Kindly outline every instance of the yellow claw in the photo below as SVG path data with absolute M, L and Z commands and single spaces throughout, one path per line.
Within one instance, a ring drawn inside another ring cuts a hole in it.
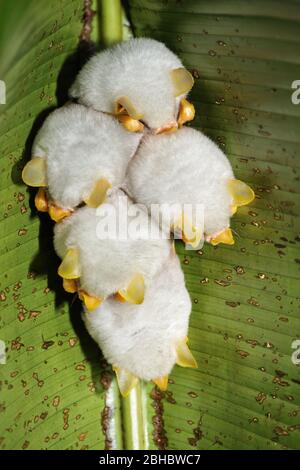
M 251 187 L 249 186 L 245 183 L 239 180 L 235 179 L 232 179 L 228 181 L 228 188 L 231 195 L 233 199 L 233 204 L 238 207 L 241 206 L 246 205 L 253 201 L 255 197 L 255 194 Z
M 138 378 L 128 371 L 119 367 L 115 365 L 114 364 L 113 369 L 116 374 L 118 384 L 120 392 L 123 397 L 127 397 L 132 389 L 136 386 L 138 382 Z
M 195 109 L 194 105 L 185 99 L 182 99 L 180 103 L 179 113 L 177 121 L 178 122 L 178 126 L 180 127 L 185 123 L 194 119 L 195 115 Z
M 194 80 L 192 75 L 185 68 L 181 67 L 181 68 L 174 69 L 170 72 L 171 74 L 171 79 L 173 83 L 174 91 L 174 96 L 179 96 L 185 94 L 190 91 L 194 84 Z
M 49 204 L 49 209 L 48 209 L 51 219 L 55 221 L 55 222 L 59 222 L 65 218 L 70 216 L 73 212 L 73 211 L 69 209 L 65 209 L 58 206 L 51 202 Z
M 119 302 L 125 303 L 126 301 L 124 297 L 123 297 L 117 292 L 118 293 L 114 294 L 114 299 Z
M 145 290 L 145 285 L 144 278 L 141 274 L 137 273 L 132 279 L 126 289 L 119 289 L 118 293 L 123 299 L 131 303 L 136 304 L 140 304 L 143 302 L 144 298 Z
M 136 119 L 134 119 L 130 116 L 122 114 L 118 114 L 117 117 L 119 121 L 123 126 L 126 129 L 130 132 L 143 132 L 144 128 L 144 124 L 138 120 Z
M 58 269 L 58 273 L 62 278 L 67 279 L 78 279 L 80 276 L 79 252 L 80 251 L 76 248 L 69 248 L 63 260 Z
M 183 367 L 196 368 L 198 367 L 197 362 L 190 350 L 187 344 L 188 340 L 189 339 L 185 338 L 176 344 L 176 353 L 177 357 L 176 362 L 179 365 Z
M 80 291 L 79 289 L 79 297 L 84 303 L 87 310 L 92 311 L 96 309 L 97 307 L 101 305 L 102 301 L 102 299 L 101 298 L 89 295 L 87 292 L 81 289 Z
M 40 187 L 35 197 L 34 203 L 35 201 L 35 206 L 39 212 L 48 212 L 48 208 L 49 208 L 48 204 L 48 200 L 47 196 L 46 191 L 44 188 Z
M 107 192 L 111 187 L 112 186 L 110 182 L 106 179 L 104 178 L 100 178 L 95 184 L 91 192 L 88 197 L 84 199 L 84 202 L 90 207 L 95 208 L 97 207 L 105 201 Z
M 22 174 L 22 178 L 25 184 L 29 186 L 38 187 L 43 187 L 47 186 L 46 169 L 46 162 L 45 158 L 39 157 L 34 157 L 27 163 L 23 169 Z
M 232 245 L 235 243 L 233 237 L 232 232 L 230 228 L 226 228 L 228 229 L 225 229 L 215 237 L 211 239 L 210 243 L 214 246 L 219 244 L 220 243 L 229 244 L 227 245 Z
M 77 283 L 75 279 L 63 279 L 63 287 L 65 291 L 69 293 L 73 293 L 77 292 Z
M 154 381 L 153 382 L 160 390 L 165 391 L 167 390 L 168 384 L 168 375 L 160 377 L 152 380 Z
M 114 106 L 115 107 L 114 112 L 116 115 L 123 114 L 127 114 L 132 118 L 136 120 L 140 120 L 143 116 L 142 115 L 136 108 L 128 96 L 124 96 L 117 99 Z

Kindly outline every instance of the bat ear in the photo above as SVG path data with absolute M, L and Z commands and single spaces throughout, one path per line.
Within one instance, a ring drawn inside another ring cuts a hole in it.
M 233 204 L 238 207 L 241 206 L 246 205 L 253 201 L 255 197 L 255 194 L 251 187 L 242 181 L 236 179 L 232 179 L 228 181 L 228 188 L 231 195 L 233 199 Z
M 43 187 L 47 186 L 46 169 L 46 159 L 39 157 L 34 157 L 26 164 L 22 172 L 22 178 L 25 184 L 29 186 L 38 187 Z
M 103 301 L 100 297 L 96 297 L 88 294 L 85 290 L 79 290 L 79 296 L 80 300 L 82 300 L 86 308 L 89 312 L 94 310 L 98 307 L 100 306 Z
M 226 228 L 216 236 L 215 237 L 211 239 L 210 243 L 214 246 L 218 245 L 220 243 L 231 245 L 233 245 L 235 242 L 233 237 L 232 232 L 230 228 Z
M 176 363 L 182 367 L 196 368 L 198 367 L 197 362 L 189 348 L 187 344 L 188 340 L 188 338 L 184 338 L 183 340 L 179 341 L 176 347 L 176 357 L 177 355 Z
M 90 193 L 84 200 L 87 206 L 92 208 L 96 208 L 105 201 L 107 193 L 107 192 L 111 187 L 112 186 L 110 182 L 106 179 L 104 178 L 100 178 L 95 184 Z
M 138 382 L 138 378 L 132 374 L 130 372 L 115 365 L 113 365 L 113 369 L 116 374 L 118 384 L 121 395 L 124 397 L 128 396 L 131 390 L 136 386 Z
M 166 375 L 152 380 L 155 385 L 162 391 L 166 391 L 168 386 L 168 375 Z
M 189 71 L 182 67 L 180 68 L 174 69 L 170 72 L 171 78 L 173 85 L 173 89 L 174 95 L 175 97 L 188 93 L 194 85 L 194 81 L 193 77 Z
M 139 304 L 143 303 L 144 299 L 145 291 L 145 283 L 144 278 L 141 274 L 137 273 L 133 277 L 127 287 L 118 291 L 118 297 L 122 298 L 128 302 L 134 304 Z
M 126 113 L 132 118 L 136 120 L 140 120 L 143 116 L 142 115 L 137 109 L 133 103 L 127 96 L 124 96 L 119 98 L 115 101 L 114 108 L 114 114 L 118 115 L 119 114 L 126 114 Z
M 80 275 L 79 250 L 76 248 L 69 248 L 66 253 L 65 258 L 64 256 L 63 260 L 58 269 L 58 273 L 62 278 L 67 279 L 77 279 L 81 276 Z

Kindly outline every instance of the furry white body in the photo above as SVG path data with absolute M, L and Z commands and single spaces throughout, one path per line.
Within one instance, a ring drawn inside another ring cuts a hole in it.
M 158 136 L 147 135 L 130 163 L 126 180 L 124 187 L 133 199 L 145 205 L 150 208 L 151 204 L 194 204 L 202 204 L 204 212 L 204 231 L 206 235 L 212 235 L 229 226 L 231 211 L 232 197 L 227 187 L 228 180 L 234 178 L 231 166 L 226 156 L 210 139 L 200 132 L 190 128 L 182 128 L 175 133 Z M 179 217 L 181 209 L 175 208 L 173 214 L 175 220 Z
M 184 277 L 177 257 L 173 252 L 149 285 L 142 305 L 121 304 L 112 299 L 108 299 L 96 310 L 90 313 L 86 311 L 83 315 L 84 322 L 90 334 L 100 347 L 108 362 L 122 368 L 143 379 L 149 380 L 168 375 L 176 361 L 176 343 L 187 336 L 189 319 L 191 308 L 191 303 L 189 295 L 185 287 Z
M 97 180 L 105 177 L 113 187 L 117 187 L 122 183 L 128 163 L 135 152 L 140 140 L 141 135 L 128 132 L 112 117 L 77 104 L 69 104 L 51 113 L 38 133 L 33 146 L 33 157 L 41 157 L 46 159 L 47 165 L 47 185 L 51 197 L 56 204 L 63 208 L 72 209 L 82 202 L 84 198 L 88 196 Z
M 129 226 L 132 219 L 127 213 L 127 206 L 133 206 L 122 191 L 117 191 L 107 198 L 106 202 L 97 209 L 85 207 L 79 209 L 71 216 L 55 226 L 54 233 L 54 243 L 57 254 L 63 259 L 68 249 L 75 248 L 79 249 L 80 279 L 80 287 L 92 295 L 103 299 L 127 286 L 134 275 L 138 273 L 144 276 L 147 291 L 148 282 L 160 268 L 172 249 L 170 240 L 141 240 L 133 237 L 126 239 L 121 239 L 111 232 L 107 239 L 99 238 L 100 231 L 109 223 L 112 228 L 118 219 L 124 222 L 124 215 Z M 143 227 L 143 232 L 147 233 L 150 220 L 146 212 L 142 211 L 139 214 L 139 221 Z
M 145 124 L 152 129 L 160 128 L 171 122 L 176 121 L 181 98 L 185 97 L 187 93 L 175 97 L 170 72 L 175 69 L 183 66 L 179 58 L 162 43 L 152 39 L 142 38 L 137 38 L 119 44 L 92 57 L 79 73 L 70 91 L 71 97 L 78 98 L 78 102 L 100 111 L 114 113 L 114 105 L 118 98 L 125 96 L 129 99 Z

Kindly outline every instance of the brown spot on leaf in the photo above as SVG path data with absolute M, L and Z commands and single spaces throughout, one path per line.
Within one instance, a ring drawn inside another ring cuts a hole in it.
M 68 342 L 69 342 L 70 347 L 73 347 L 77 344 L 78 340 L 76 337 L 71 337 L 73 338 L 70 338 Z
M 275 427 L 273 431 L 276 435 L 281 436 L 288 436 L 289 434 L 289 432 L 283 428 L 279 426 Z
M 249 356 L 249 353 L 245 351 L 241 350 L 236 350 L 236 353 L 239 354 L 242 359 L 243 359 Z
M 263 404 L 263 403 L 266 399 L 267 397 L 265 393 L 261 392 L 255 397 L 255 399 L 260 405 Z
M 6 295 L 4 291 L 1 291 L 0 294 L 0 301 L 5 301 L 6 299 Z
M 54 397 L 52 403 L 53 407 L 57 408 L 59 406 L 60 402 L 60 395 L 59 397 L 58 395 Z
M 25 440 L 23 444 L 22 445 L 22 449 L 24 450 L 28 448 L 30 443 L 28 440 Z
M 258 300 L 253 297 L 252 297 L 248 299 L 247 302 L 249 304 L 256 307 L 259 307 L 260 305 L 258 301 Z
M 225 304 L 233 308 L 234 308 L 240 305 L 240 302 L 229 301 L 225 301 Z
M 243 267 L 241 266 L 237 266 L 234 268 L 237 274 L 241 275 L 245 274 L 245 271 Z
M 21 337 L 17 337 L 16 339 L 12 340 L 11 345 L 11 350 L 16 350 L 18 351 L 22 348 L 20 347 L 24 347 L 24 345 L 25 344 L 21 343 Z
M 168 441 L 166 433 L 164 428 L 163 411 L 163 404 L 162 399 L 163 397 L 162 392 L 157 389 L 157 387 L 154 387 L 151 392 L 150 395 L 153 401 L 152 405 L 154 409 L 155 413 L 152 418 L 153 428 L 153 439 L 155 443 L 159 450 L 163 450 L 167 449 L 168 445 Z
M 49 341 L 44 340 L 42 346 L 41 345 L 42 349 L 48 350 L 46 349 L 48 349 L 56 343 L 52 340 L 47 340 Z

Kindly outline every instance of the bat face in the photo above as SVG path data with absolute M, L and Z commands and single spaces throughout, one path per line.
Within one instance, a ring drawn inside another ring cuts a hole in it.
M 137 148 L 141 136 L 127 131 L 112 117 L 77 104 L 70 104 L 53 112 L 46 120 L 35 140 L 33 147 L 33 157 L 23 171 L 25 182 L 39 186 L 42 177 L 42 186 L 48 190 L 43 201 L 41 191 L 39 195 L 40 199 L 37 205 L 41 206 L 41 201 L 47 205 L 51 199 L 49 211 L 50 215 L 57 215 L 72 212 L 75 207 L 84 202 L 94 208 L 105 199 L 106 193 L 109 189 L 120 185 L 124 177 L 128 163 Z M 44 163 L 44 167 L 37 170 L 33 166 Z
M 133 206 L 122 191 L 116 191 L 109 196 L 106 202 L 97 209 L 85 207 L 79 209 L 70 217 L 55 226 L 54 244 L 57 253 L 63 259 L 59 269 L 59 275 L 63 278 L 68 290 L 70 288 L 68 281 L 75 281 L 74 291 L 78 290 L 85 303 L 92 309 L 110 295 L 116 294 L 123 300 L 138 304 L 142 302 L 147 285 L 168 256 L 171 249 L 171 244 L 169 240 L 139 239 L 139 231 L 135 237 L 133 221 L 140 225 L 147 237 L 149 222 L 148 214 L 141 209 L 137 215 L 130 215 Z M 128 232 L 119 232 L 118 226 L 128 226 Z
M 171 207 L 177 205 L 173 212 L 172 208 L 173 221 L 179 220 L 183 211 L 185 219 L 189 219 L 189 215 L 185 211 L 184 205 L 192 206 L 196 210 L 196 205 L 199 205 L 199 210 L 203 211 L 204 221 L 204 227 L 199 228 L 194 218 L 184 222 L 196 231 L 204 230 L 204 236 L 209 242 L 226 230 L 227 237 L 220 241 L 232 243 L 232 235 L 230 238 L 230 218 L 237 206 L 250 202 L 253 198 L 253 190 L 243 183 L 239 181 L 239 192 L 243 194 L 241 198 L 236 198 L 236 184 L 230 163 L 222 151 L 208 138 L 201 133 L 190 128 L 182 128 L 177 133 L 158 136 L 147 136 L 142 143 L 130 164 L 125 185 L 128 192 L 136 200 L 145 204 L 150 208 L 151 204 L 167 204 Z
M 107 360 L 116 367 L 126 371 L 136 377 L 148 380 L 154 380 L 168 375 L 177 360 L 177 352 L 178 344 L 185 341 L 187 334 L 189 317 L 191 309 L 191 302 L 184 283 L 184 279 L 177 256 L 173 252 L 166 261 L 163 267 L 157 274 L 147 290 L 143 304 L 139 306 L 126 304 L 122 305 L 109 298 L 95 311 L 90 314 L 86 312 L 83 317 L 88 331 L 101 348 Z
M 174 54 L 163 44 L 152 39 L 138 38 L 119 44 L 92 57 L 82 69 L 70 90 L 70 95 L 81 103 L 94 109 L 116 115 L 123 114 L 130 116 L 134 120 L 138 120 L 157 133 L 177 126 L 177 119 L 180 103 L 193 86 L 193 81 L 192 77 L 182 64 L 178 57 Z

